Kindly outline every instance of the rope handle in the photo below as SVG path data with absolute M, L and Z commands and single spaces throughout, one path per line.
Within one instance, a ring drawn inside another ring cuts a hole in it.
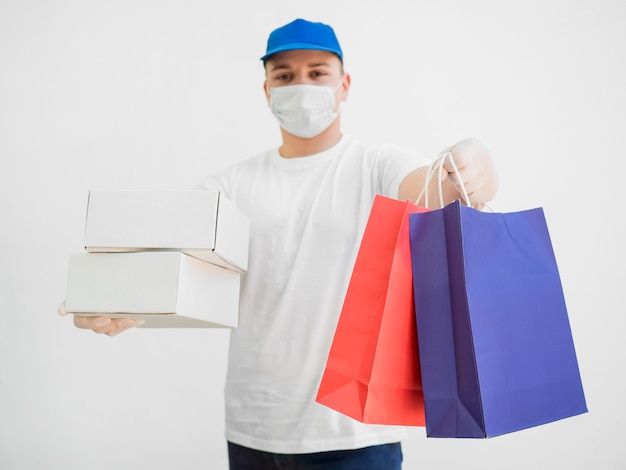
M 469 207 L 471 207 L 471 203 L 467 192 L 462 180 L 458 169 L 455 163 L 451 152 L 446 152 L 437 156 L 430 165 L 426 177 L 424 186 L 417 198 L 415 204 L 419 204 L 419 202 L 424 196 L 424 207 L 428 208 L 429 200 L 428 188 L 433 177 L 436 171 L 437 175 L 439 200 L 440 200 L 440 207 L 444 207 L 442 181 L 444 166 L 446 159 L 449 161 L 458 180 L 461 191 L 461 195 L 465 203 Z

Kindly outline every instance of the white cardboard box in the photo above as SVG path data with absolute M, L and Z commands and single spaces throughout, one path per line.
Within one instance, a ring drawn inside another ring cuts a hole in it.
M 145 321 L 143 327 L 238 327 L 240 273 L 205 262 L 179 252 L 142 252 L 138 253 L 78 253 L 70 255 L 68 279 L 66 291 L 65 308 L 69 313 L 85 315 L 107 315 L 113 317 L 139 318 Z
M 90 191 L 88 202 L 84 240 L 86 252 L 95 252 L 179 251 L 211 263 L 241 272 L 247 271 L 249 236 L 249 220 L 237 207 L 220 192 L 198 190 L 194 191 Z

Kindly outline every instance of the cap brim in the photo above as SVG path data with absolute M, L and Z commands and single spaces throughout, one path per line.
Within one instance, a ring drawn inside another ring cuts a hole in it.
M 325 51 L 333 53 L 338 56 L 341 61 L 343 56 L 336 49 L 324 47 L 316 44 L 304 43 L 294 43 L 290 44 L 283 45 L 278 48 L 273 49 L 266 52 L 264 56 L 259 59 L 265 61 L 271 56 L 276 54 L 282 52 L 293 50 L 316 50 Z

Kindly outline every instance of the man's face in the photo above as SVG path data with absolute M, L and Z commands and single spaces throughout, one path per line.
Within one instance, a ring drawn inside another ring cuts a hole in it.
M 269 101 L 269 89 L 274 87 L 301 84 L 335 87 L 342 81 L 344 85 L 338 88 L 336 99 L 337 103 L 346 99 L 350 81 L 348 74 L 344 74 L 341 60 L 334 54 L 326 51 L 310 50 L 294 50 L 278 53 L 267 59 L 265 64 L 266 76 L 264 87 L 266 95 Z

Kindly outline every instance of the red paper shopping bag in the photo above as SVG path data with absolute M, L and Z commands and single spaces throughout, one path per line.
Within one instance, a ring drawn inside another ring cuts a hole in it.
M 413 295 L 409 231 L 409 213 L 428 211 L 414 204 L 376 195 L 361 243 L 319 389 L 316 401 L 357 420 L 368 424 L 424 425 L 424 406 L 420 371 Z

